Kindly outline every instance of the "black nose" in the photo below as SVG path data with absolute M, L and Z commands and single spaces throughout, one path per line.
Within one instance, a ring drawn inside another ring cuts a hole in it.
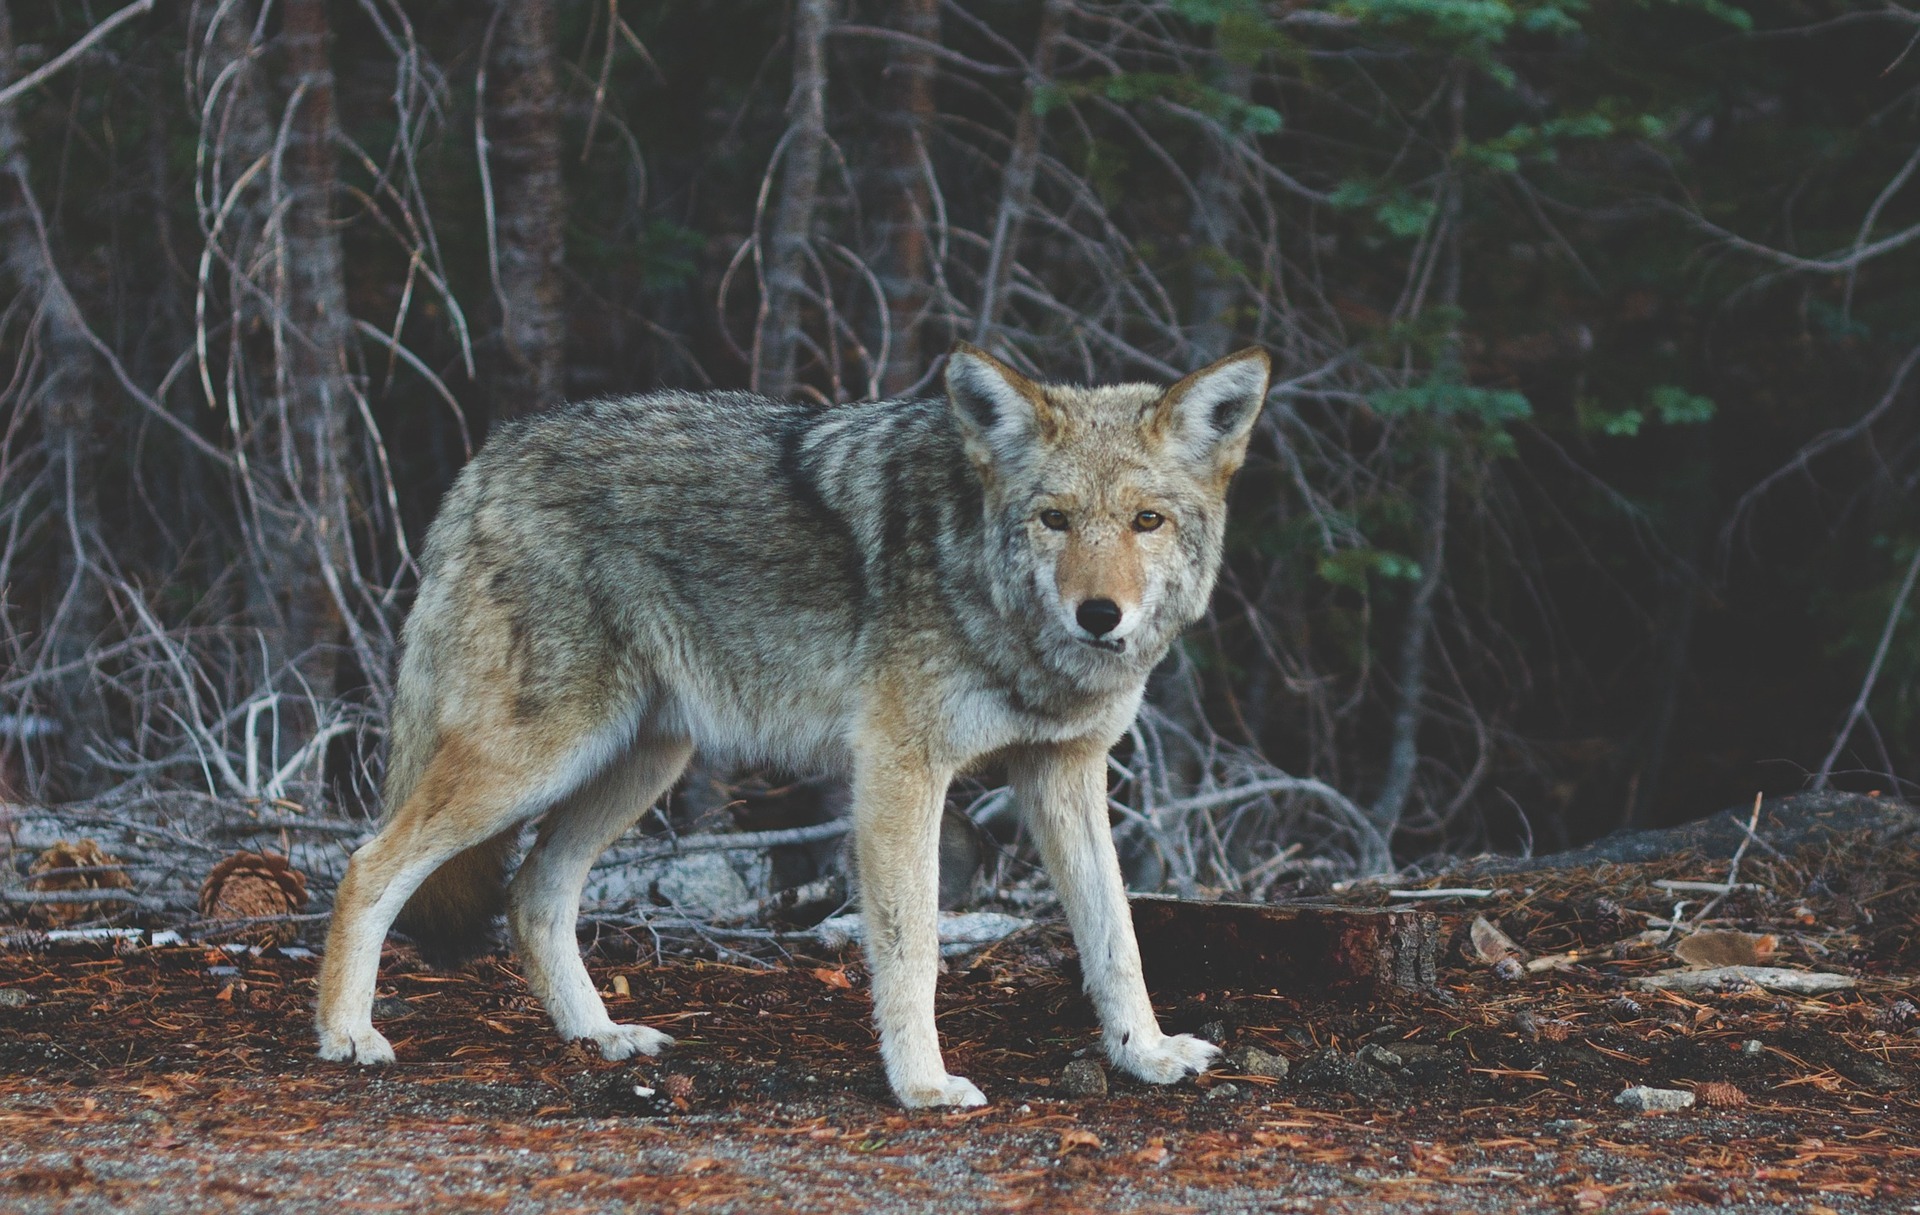
M 1122 618 L 1122 612 L 1118 605 L 1107 599 L 1093 599 L 1081 603 L 1076 610 L 1076 620 L 1082 628 L 1095 637 L 1102 637 L 1117 627 Z

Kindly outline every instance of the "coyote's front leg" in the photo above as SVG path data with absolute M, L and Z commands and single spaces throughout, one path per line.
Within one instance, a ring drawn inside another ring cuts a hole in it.
M 941 1055 L 935 1022 L 935 997 L 938 967 L 937 915 L 938 823 L 950 775 L 894 738 L 876 737 L 869 730 L 856 749 L 852 807 L 861 904 L 881 1051 L 890 1085 L 898 1100 L 907 1107 L 984 1105 L 986 1098 L 970 1081 L 947 1073 Z
M 1102 1025 L 1104 1049 L 1117 1067 L 1147 1081 L 1166 1084 L 1206 1070 L 1220 1049 L 1193 1036 L 1162 1034 L 1147 994 L 1123 882 L 1109 824 L 1106 791 L 1106 747 L 1095 740 L 1075 743 L 1029 749 L 1009 765 L 1015 793 L 1067 914 L 1077 946 L 1086 987 Z

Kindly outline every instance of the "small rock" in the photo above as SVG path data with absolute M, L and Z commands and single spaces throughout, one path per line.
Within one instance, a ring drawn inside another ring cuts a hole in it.
M 17 988 L 0 988 L 0 1008 L 21 1008 L 32 1002 L 32 996 L 26 990 Z
M 1396 1071 L 1404 1067 L 1404 1060 L 1402 1056 L 1375 1043 L 1367 1043 L 1356 1052 L 1355 1059 L 1384 1071 Z
M 1437 1044 L 1405 1041 L 1394 1044 L 1393 1052 L 1401 1057 L 1404 1062 L 1410 1065 L 1442 1059 L 1453 1053 L 1446 1047 Z
M 1876 1062 L 1862 1058 L 1856 1058 L 1841 1065 L 1840 1070 L 1853 1082 L 1871 1090 L 1883 1092 L 1890 1091 L 1904 1087 L 1904 1081 L 1898 1073 Z
M 1645 1086 L 1634 1086 L 1624 1090 L 1613 1099 L 1616 1104 L 1636 1113 L 1649 1113 L 1672 1112 L 1689 1108 L 1695 1104 L 1696 1098 L 1694 1093 L 1686 1090 L 1662 1089 Z
M 1363 1097 L 1381 1097 L 1392 1091 L 1393 1083 L 1379 1068 L 1361 1063 L 1357 1057 L 1347 1056 L 1327 1047 L 1303 1059 L 1293 1070 L 1296 1083 L 1307 1089 L 1350 1093 Z
M 1757 1057 L 1764 1052 L 1764 1045 L 1759 1039 L 1747 1039 L 1740 1048 L 1742 1056 L 1751 1057 Z
M 1217 1046 L 1224 1045 L 1227 1037 L 1227 1028 L 1223 1020 L 1212 1020 L 1201 1025 L 1195 1032 L 1195 1036 Z
M 1554 1119 L 1543 1123 L 1543 1130 L 1555 1134 L 1572 1134 L 1594 1129 L 1594 1124 L 1585 1120 L 1575 1119 Z
M 1289 1072 L 1289 1064 L 1285 1058 L 1251 1046 L 1243 1046 L 1229 1053 L 1225 1061 L 1227 1070 L 1239 1074 L 1273 1079 L 1277 1080 L 1286 1078 Z
M 1499 960 L 1493 967 L 1493 972 L 1498 979 L 1507 982 L 1515 982 L 1525 977 L 1525 968 L 1516 958 L 1508 957 Z
M 749 902 L 757 896 L 735 869 L 725 853 L 716 851 L 684 854 L 661 861 L 655 871 L 650 892 L 659 901 L 696 915 L 732 908 Z
M 387 1020 L 405 1018 L 414 1012 L 413 1006 L 407 1001 L 398 997 L 378 997 L 372 1004 L 372 1015 L 376 1018 Z
M 1240 1094 L 1241 1090 L 1240 1086 L 1231 1082 L 1221 1082 L 1210 1087 L 1206 1092 L 1206 1098 L 1210 1100 L 1231 1098 Z
M 1098 1063 L 1090 1059 L 1078 1059 L 1068 1063 L 1061 1073 L 1056 1088 L 1061 1095 L 1072 1098 L 1087 1098 L 1103 1096 L 1108 1093 L 1108 1083 L 1105 1071 Z

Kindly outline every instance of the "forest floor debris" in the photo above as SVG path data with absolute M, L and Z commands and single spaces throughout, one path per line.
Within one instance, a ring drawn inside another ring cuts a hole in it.
M 942 1026 L 952 1066 L 984 1087 L 993 1104 L 961 1113 L 902 1113 L 888 1101 L 869 1025 L 863 968 L 852 951 L 794 958 L 772 968 L 636 956 L 636 938 L 602 934 L 590 962 L 616 1016 L 666 1027 L 681 1041 L 662 1059 L 615 1064 L 558 1041 L 504 957 L 438 974 L 395 947 L 383 967 L 380 1012 L 402 1062 L 378 1073 L 321 1064 L 310 1053 L 314 956 L 297 946 L 145 946 L 139 938 L 16 942 L 0 954 L 0 988 L 31 997 L 0 1005 L 0 1207 L 25 1212 L 342 1209 L 820 1211 L 947 1211 L 1660 1211 L 1920 1212 L 1920 851 L 1913 843 L 1834 839 L 1781 856 L 1750 856 L 1737 889 L 1698 930 L 1772 934 L 1776 966 L 1851 975 L 1855 988 L 1802 997 L 1748 986 L 1690 994 L 1635 989 L 1633 981 L 1675 966 L 1671 941 L 1644 923 L 1673 920 L 1673 892 L 1655 884 L 1714 872 L 1699 856 L 1524 875 L 1462 914 L 1431 989 L 1371 1000 L 1322 1001 L 1247 985 L 1156 992 L 1167 1026 L 1221 1038 L 1232 1065 L 1186 1085 L 1160 1090 L 1111 1073 L 1104 1096 L 1069 1080 L 1098 1068 L 1098 1042 L 1063 928 L 1045 925 L 950 962 L 941 984 Z M 1566 966 L 1504 978 L 1464 950 L 1474 915 L 1484 915 L 1531 955 L 1573 957 Z M 1614 1104 L 1622 1090 L 1642 1086 L 1688 1093 L 1694 1106 L 1647 1118 Z

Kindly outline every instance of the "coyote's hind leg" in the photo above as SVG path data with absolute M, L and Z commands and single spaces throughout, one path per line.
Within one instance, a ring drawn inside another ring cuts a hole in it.
M 489 839 L 543 808 L 542 791 L 565 786 L 570 766 L 584 761 L 578 740 L 568 747 L 505 734 L 483 748 L 457 736 L 441 742 L 412 792 L 376 837 L 355 852 L 338 889 L 321 969 L 317 1027 L 321 1059 L 383 1065 L 394 1060 L 390 1044 L 373 1026 L 371 1016 L 381 946 L 398 912 L 424 880 L 454 855 Z
M 579 900 L 593 861 L 672 785 L 686 765 L 692 748 L 684 738 L 662 739 L 643 735 L 630 752 L 548 812 L 536 842 L 510 885 L 508 895 L 508 927 L 528 984 L 542 1001 L 562 1039 L 592 1040 L 608 1060 L 656 1054 L 673 1040 L 668 1035 L 645 1026 L 614 1023 L 582 962 L 576 937 Z

